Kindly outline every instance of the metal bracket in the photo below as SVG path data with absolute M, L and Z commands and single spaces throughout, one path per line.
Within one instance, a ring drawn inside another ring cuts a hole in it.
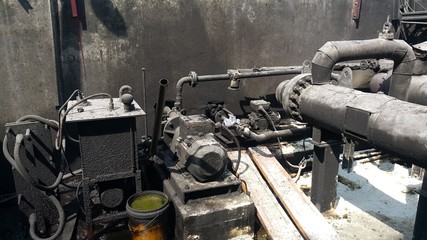
M 230 78 L 230 86 L 228 88 L 229 90 L 233 90 L 235 91 L 239 89 L 239 86 L 241 74 L 240 74 L 239 70 L 235 70 L 231 69 L 227 71 L 227 72 Z
M 355 142 L 354 144 L 353 140 L 343 137 L 344 145 L 343 152 L 343 156 L 342 169 L 347 169 L 348 174 L 349 173 L 352 171 L 354 158 Z
M 351 68 L 347 67 L 345 67 L 342 71 L 340 75 L 339 84 L 339 86 L 342 86 L 348 88 L 353 88 L 353 82 L 352 84 L 353 78 L 353 74 Z
M 352 13 L 352 18 L 354 21 L 358 21 L 360 18 L 360 11 L 361 1 L 363 0 L 354 0 Z
M 192 71 L 190 71 L 189 76 L 190 78 L 191 76 L 191 80 L 190 85 L 192 87 L 196 87 L 196 86 L 198 82 L 198 78 L 196 72 Z

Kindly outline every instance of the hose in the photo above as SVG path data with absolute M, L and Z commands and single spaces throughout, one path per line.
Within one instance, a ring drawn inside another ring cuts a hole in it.
M 53 240 L 57 239 L 62 232 L 64 228 L 65 224 L 65 217 L 64 210 L 61 204 L 58 200 L 54 195 L 48 195 L 47 197 L 50 199 L 55 206 L 58 212 L 59 217 L 58 220 L 58 227 L 55 233 L 52 236 L 45 238 L 38 237 L 35 231 L 36 223 L 37 218 L 35 213 L 32 213 L 29 217 L 28 222 L 29 220 L 30 227 L 29 232 L 32 239 L 37 240 Z
M 281 154 L 285 160 L 285 161 L 288 165 L 289 166 L 293 168 L 297 169 L 301 172 L 299 164 L 298 166 L 290 163 L 284 156 L 282 147 L 280 139 L 280 137 L 277 137 L 277 141 L 279 149 Z M 274 124 L 274 123 L 269 115 L 265 109 L 261 106 L 260 105 L 259 109 L 265 116 L 270 124 L 274 130 L 275 131 L 277 132 L 277 130 Z
M 22 141 L 25 137 L 21 134 L 16 135 L 16 140 L 14 150 L 15 167 L 24 179 L 30 184 L 36 188 L 43 191 L 49 191 L 57 188 L 62 179 L 63 175 L 63 171 L 60 171 L 55 181 L 52 185 L 48 186 L 43 185 L 39 184 L 36 180 L 29 175 L 25 169 L 20 158 L 20 149 L 22 145 Z
M 47 119 L 36 115 L 27 115 L 18 119 L 16 122 L 22 122 L 28 120 L 34 120 L 43 123 L 47 125 L 55 130 L 58 130 L 58 125 L 60 124 L 54 120 Z
M 228 128 L 223 125 L 221 125 L 222 129 L 226 131 L 233 139 L 233 140 L 236 144 L 238 151 L 238 155 L 236 164 L 234 168 L 232 166 L 233 170 L 238 177 L 239 173 L 238 175 L 238 169 L 240 164 L 241 158 L 241 147 L 239 142 L 237 138 Z
M 81 168 L 74 171 L 64 175 L 62 179 L 62 180 L 66 180 L 74 176 L 82 173 L 82 169 Z
M 110 94 L 104 93 L 97 93 L 84 98 L 78 101 L 68 108 L 65 112 L 61 118 L 61 113 L 66 104 L 64 102 L 64 105 L 60 108 L 59 113 L 59 125 L 56 139 L 55 144 L 55 148 L 60 151 L 62 144 L 63 137 L 62 134 L 63 130 L 63 126 L 65 123 L 66 116 L 73 108 L 86 101 L 93 98 L 98 97 L 106 97 L 110 98 L 110 102 L 109 109 L 113 109 L 114 108 L 113 104 L 113 100 Z M 71 97 L 66 101 L 68 102 L 71 98 L 73 96 L 69 96 Z M 75 92 L 78 90 L 74 91 Z
M 6 159 L 12 166 L 15 169 L 19 172 L 19 170 L 16 165 L 16 163 L 12 156 L 10 154 L 8 148 L 8 141 L 7 132 L 5 136 L 4 136 L 2 148 L 4 155 Z
M 68 102 L 73 98 L 76 93 L 81 93 L 81 91 L 77 89 L 76 89 L 69 97 L 59 109 L 58 112 L 61 113 L 63 109 L 67 106 Z

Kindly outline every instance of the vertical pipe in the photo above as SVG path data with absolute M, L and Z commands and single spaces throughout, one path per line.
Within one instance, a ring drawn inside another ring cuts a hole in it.
M 144 111 L 147 111 L 147 105 L 146 100 L 147 102 L 146 91 L 146 69 L 144 68 L 142 68 L 142 72 L 143 90 L 143 95 L 144 101 L 143 105 L 144 107 Z M 148 139 L 148 125 L 147 116 L 144 116 L 144 121 L 145 129 L 144 127 L 145 132 L 144 133 L 146 138 Z
M 169 82 L 167 79 L 161 79 L 159 82 L 160 86 L 159 90 L 158 99 L 156 107 L 156 112 L 154 126 L 153 132 L 152 141 L 150 149 L 150 155 L 151 157 L 155 155 L 157 147 L 157 143 L 159 139 L 161 127 L 161 123 L 163 114 L 163 110 L 165 103 L 165 94 L 166 88 Z

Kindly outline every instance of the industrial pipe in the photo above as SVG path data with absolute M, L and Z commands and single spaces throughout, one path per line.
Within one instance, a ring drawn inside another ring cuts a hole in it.
M 250 130 L 249 128 L 245 127 L 240 133 L 244 136 L 248 138 L 250 138 L 258 142 L 263 142 L 271 139 L 284 137 L 288 137 L 292 136 L 309 134 L 311 131 L 311 127 L 303 128 L 287 129 L 274 131 L 270 131 L 262 134 L 258 134 Z
M 384 94 L 378 94 L 366 93 L 352 89 L 329 84 L 321 85 L 311 85 L 311 74 L 302 74 L 288 81 L 282 82 L 276 90 L 276 97 L 283 105 L 286 112 L 294 118 L 304 121 L 312 125 L 358 140 L 367 142 L 377 149 L 389 152 L 405 160 L 422 167 L 427 167 L 427 127 L 426 123 L 427 115 L 427 106 L 420 105 L 400 100 Z
M 311 72 L 313 77 L 314 84 L 320 84 L 329 82 L 333 67 L 336 63 L 349 60 L 370 59 L 374 58 L 379 59 L 386 58 L 394 61 L 393 74 L 393 78 L 390 87 L 389 95 L 397 98 L 401 100 L 406 100 L 408 87 L 409 87 L 413 70 L 415 55 L 410 45 L 401 40 L 388 40 L 379 38 L 379 39 L 364 40 L 358 41 L 334 41 L 328 42 L 321 47 L 315 55 L 312 61 L 312 68 Z
M 190 72 L 189 76 L 184 77 L 179 80 L 176 85 L 176 97 L 174 107 L 180 110 L 182 107 L 182 90 L 185 83 L 189 83 L 192 88 L 196 86 L 198 82 L 218 81 L 223 80 L 230 80 L 231 82 L 229 89 L 236 90 L 238 89 L 239 85 L 238 83 L 239 79 L 250 78 L 254 78 L 272 76 L 277 76 L 295 74 L 300 74 L 302 70 L 302 66 L 291 66 L 287 67 L 265 67 L 253 69 L 244 69 L 228 70 L 228 74 L 204 75 L 198 76 L 194 71 Z
M 156 153 L 157 147 L 157 143 L 159 139 L 161 128 L 162 119 L 165 102 L 165 96 L 166 88 L 169 82 L 167 79 L 161 79 L 159 82 L 160 86 L 159 90 L 158 99 L 156 107 L 156 113 L 154 122 L 154 126 L 152 140 L 150 148 L 150 155 L 151 157 L 155 155 Z
M 409 89 L 408 94 L 408 102 L 416 103 L 419 104 L 423 105 L 427 105 L 427 79 L 426 75 L 423 75 L 419 76 L 413 76 L 412 79 Z

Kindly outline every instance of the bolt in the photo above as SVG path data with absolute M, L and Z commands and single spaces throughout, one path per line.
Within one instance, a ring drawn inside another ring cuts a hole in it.
M 190 187 L 187 183 L 184 187 L 186 189 L 190 189 Z

